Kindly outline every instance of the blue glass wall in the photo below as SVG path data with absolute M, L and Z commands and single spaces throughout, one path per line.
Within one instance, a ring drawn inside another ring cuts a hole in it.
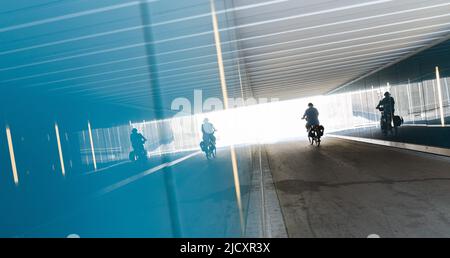
M 49 236 L 62 237 L 74 233 L 82 237 L 113 236 L 175 237 L 179 236 L 236 237 L 245 234 L 253 164 L 252 149 L 248 146 L 235 147 L 237 166 L 233 167 L 230 146 L 221 149 L 217 160 L 209 162 L 198 152 L 199 120 L 190 126 L 173 118 L 181 110 L 188 121 L 195 113 L 215 111 L 209 107 L 203 108 L 203 101 L 208 98 L 224 99 L 219 75 L 217 49 L 213 31 L 210 0 L 176 0 L 155 1 L 93 0 L 66 1 L 35 0 L 0 4 L 0 159 L 0 236 Z M 233 24 L 232 1 L 215 1 L 229 98 L 247 98 L 252 96 L 244 71 Z M 129 132 L 134 126 L 150 140 L 145 144 L 150 157 L 146 165 L 132 163 L 127 159 L 130 151 Z M 172 109 L 172 102 L 179 97 L 191 101 L 191 107 L 185 110 Z M 195 110 L 194 90 L 201 90 L 200 110 Z M 239 184 L 235 184 L 234 169 L 239 176 Z M 8 139 L 7 128 L 12 135 Z

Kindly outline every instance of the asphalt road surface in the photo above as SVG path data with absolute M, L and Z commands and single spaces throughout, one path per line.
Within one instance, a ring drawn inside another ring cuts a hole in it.
M 450 237 L 450 159 L 448 158 L 362 143 L 332 138 L 324 138 L 321 147 L 310 146 L 304 141 L 281 143 L 266 146 L 270 166 L 280 202 L 289 237 L 366 237 L 373 234 L 383 237 Z

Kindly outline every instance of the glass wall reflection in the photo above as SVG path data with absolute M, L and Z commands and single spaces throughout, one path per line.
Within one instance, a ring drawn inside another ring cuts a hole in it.
M 254 167 L 254 148 L 242 137 L 238 138 L 232 124 L 237 123 L 229 113 L 215 113 L 224 107 L 203 102 L 213 99 L 223 103 L 228 98 L 251 98 L 252 94 L 242 67 L 243 60 L 237 44 L 233 13 L 236 7 L 232 1 L 215 1 L 214 11 L 210 0 L 178 1 L 138 1 L 101 0 L 97 1 L 55 1 L 41 4 L 21 2 L 1 7 L 4 18 L 0 23 L 2 31 L 0 81 L 5 92 L 1 102 L 0 178 L 1 210 L 0 236 L 15 237 L 63 237 L 74 234 L 84 237 L 190 237 L 238 237 L 246 234 L 249 194 Z M 206 113 L 221 131 L 217 134 L 218 154 L 216 160 L 208 161 L 200 151 L 199 144 L 202 137 L 200 127 Z M 147 162 L 132 162 L 129 153 L 134 149 L 129 139 L 132 127 L 148 139 L 144 146 L 148 157 Z M 173 108 L 173 101 L 181 98 L 192 103 L 188 111 Z M 219 41 L 214 34 L 213 17 L 217 19 Z M 201 100 L 195 99 L 195 91 L 201 91 Z M 224 72 L 223 81 L 219 72 L 222 65 Z

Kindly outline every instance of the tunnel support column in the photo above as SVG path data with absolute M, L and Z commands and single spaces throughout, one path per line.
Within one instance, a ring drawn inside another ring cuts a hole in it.
M 142 21 L 144 27 L 143 29 L 145 44 L 146 42 L 145 49 L 148 57 L 147 59 L 149 75 L 150 76 L 152 101 L 154 108 L 154 115 L 157 120 L 162 120 L 165 118 L 164 103 L 162 99 L 162 94 L 159 77 L 159 73 L 157 65 L 156 52 L 154 47 L 153 32 L 149 25 L 151 25 L 151 15 L 149 7 L 150 2 L 147 0 L 141 0 L 139 8 Z M 172 233 L 174 237 L 181 237 L 182 235 L 179 211 L 178 208 L 178 200 L 175 187 L 175 181 L 170 167 L 166 167 L 164 170 L 164 178 L 166 194 L 169 204 L 169 210 Z M 158 127 L 158 136 L 160 140 L 164 134 L 164 128 Z M 161 164 L 165 164 L 169 161 L 165 155 L 160 156 Z
M 224 67 L 220 35 L 217 16 L 216 11 L 214 0 L 210 0 L 211 6 L 212 23 L 213 25 L 215 43 L 217 54 L 217 59 L 220 79 L 223 98 L 224 106 L 225 110 L 229 109 L 228 96 L 227 86 Z M 240 184 L 238 168 L 235 146 L 231 145 L 230 148 L 232 163 L 233 175 L 235 187 L 237 204 L 239 212 L 240 222 L 241 234 L 244 235 L 244 220 L 243 209 L 242 205 Z
M 443 98 L 442 89 L 441 87 L 439 67 L 437 65 L 435 69 L 436 74 L 436 78 L 438 91 L 438 98 L 439 103 L 440 115 L 441 124 L 444 128 L 445 124 L 445 120 L 443 102 Z

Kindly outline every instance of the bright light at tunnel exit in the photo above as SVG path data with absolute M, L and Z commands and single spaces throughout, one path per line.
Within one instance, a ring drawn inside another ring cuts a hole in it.
M 245 144 L 272 143 L 283 141 L 296 140 L 306 137 L 306 131 L 305 127 L 306 121 L 301 119 L 310 102 L 319 110 L 319 121 L 326 127 L 328 132 L 337 130 L 346 126 L 345 124 L 353 118 L 352 113 L 351 99 L 344 95 L 338 95 L 334 96 L 318 96 L 307 98 L 285 101 L 276 102 L 251 106 L 195 115 L 195 121 L 199 126 L 206 117 L 213 123 L 217 130 L 217 141 L 218 147 L 223 147 L 232 145 Z M 338 100 L 345 100 L 341 102 Z
M 353 127 L 354 123 L 363 124 L 373 127 L 373 122 L 361 117 L 353 117 L 353 111 L 351 94 L 337 94 L 328 96 L 320 96 L 261 104 L 224 110 L 178 117 L 158 121 L 133 123 L 132 125 L 144 134 L 150 132 L 152 127 L 168 123 L 173 134 L 173 142 L 162 144 L 156 149 L 150 149 L 150 155 L 158 155 L 162 153 L 173 153 L 187 151 L 198 150 L 202 138 L 201 125 L 206 117 L 216 128 L 217 147 L 221 148 L 235 145 L 271 143 L 298 140 L 306 137 L 305 120 L 301 119 L 310 102 L 320 111 L 319 120 L 325 127 L 327 133 Z M 385 88 L 375 90 L 379 96 Z M 157 139 L 152 139 L 152 135 L 145 135 L 154 143 Z

